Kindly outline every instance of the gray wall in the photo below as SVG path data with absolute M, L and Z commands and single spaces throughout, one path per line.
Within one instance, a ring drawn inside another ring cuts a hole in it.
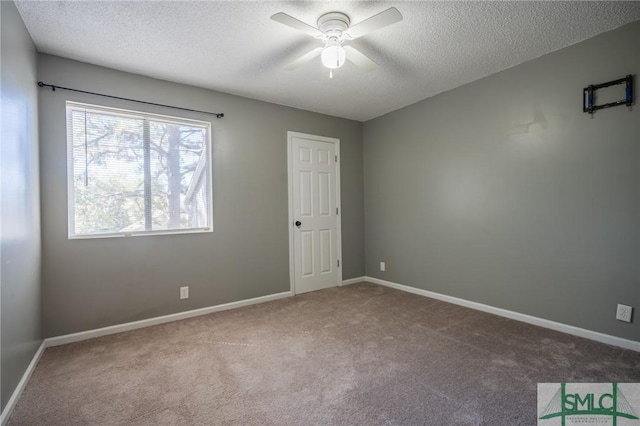
M 1 194 L 0 263 L 1 310 L 1 405 L 3 410 L 42 341 L 40 259 L 40 205 L 39 200 L 36 67 L 37 55 L 31 39 L 13 3 L 4 1 L 0 3 L 1 27 L 1 87 L 0 91 L 1 115 L 0 190 Z
M 640 338 L 640 107 L 620 107 L 599 111 L 592 118 L 581 110 L 582 87 L 635 74 L 636 86 L 640 83 L 640 21 L 364 123 L 366 275 L 635 340 Z M 615 321 L 616 303 L 632 304 L 637 309 L 633 325 Z M 603 100 L 623 98 L 623 86 L 616 87 Z M 379 272 L 379 261 L 386 261 L 386 272 Z
M 67 240 L 67 207 L 65 101 L 70 100 L 176 115 L 176 111 L 149 107 L 69 92 L 42 89 L 39 94 L 40 108 L 43 270 L 45 335 L 53 336 L 281 292 L 289 290 L 287 159 L 287 130 L 340 138 L 341 144 L 343 279 L 364 275 L 363 169 L 362 162 L 362 123 L 318 114 L 117 71 L 43 54 L 39 58 L 39 78 L 47 83 L 202 110 L 225 112 L 222 120 L 194 114 L 190 117 L 212 119 L 214 219 L 214 233 L 82 240 Z M 179 301 L 179 286 L 190 285 L 190 299 Z

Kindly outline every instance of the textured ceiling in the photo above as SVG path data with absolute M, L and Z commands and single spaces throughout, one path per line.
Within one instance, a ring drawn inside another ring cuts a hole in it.
M 337 116 L 364 121 L 620 26 L 640 19 L 640 2 L 526 2 L 522 1 L 474 2 L 368 2 L 342 1 L 302 2 L 175 1 L 171 2 L 131 1 L 17 1 L 17 7 L 39 51 L 117 69 Z M 380 65 L 375 71 L 364 72 L 348 62 L 330 78 L 318 58 L 294 71 L 287 71 L 282 68 L 298 56 L 320 45 L 319 41 L 271 20 L 269 16 L 282 11 L 314 26 L 319 16 L 330 11 L 344 11 L 355 24 L 391 6 L 396 7 L 404 17 L 403 21 L 349 42 Z

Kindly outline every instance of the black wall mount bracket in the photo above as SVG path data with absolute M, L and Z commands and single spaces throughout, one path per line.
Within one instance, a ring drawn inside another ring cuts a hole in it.
M 598 110 L 621 105 L 631 106 L 633 103 L 633 79 L 632 75 L 627 75 L 626 77 L 604 83 L 586 86 L 583 90 L 583 111 L 592 114 Z M 600 105 L 595 105 L 595 91 L 599 89 L 621 84 L 625 84 L 625 98 L 621 100 Z

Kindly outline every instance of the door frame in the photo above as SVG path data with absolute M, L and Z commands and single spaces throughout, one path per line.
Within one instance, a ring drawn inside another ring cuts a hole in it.
M 340 149 L 340 139 L 291 131 L 287 131 L 287 151 L 288 199 L 289 261 L 290 287 L 290 291 L 292 295 L 296 295 L 295 282 L 295 268 L 294 235 L 293 223 L 295 219 L 293 209 L 293 164 L 292 141 L 294 137 L 298 137 L 307 138 L 334 144 L 335 148 L 335 154 L 339 160 L 335 162 L 336 166 L 336 177 L 335 181 L 336 207 L 338 208 L 337 223 L 337 259 L 339 263 L 336 286 L 342 286 L 342 269 L 343 265 L 342 258 L 341 220 L 342 216 L 340 185 L 340 166 L 341 162 Z

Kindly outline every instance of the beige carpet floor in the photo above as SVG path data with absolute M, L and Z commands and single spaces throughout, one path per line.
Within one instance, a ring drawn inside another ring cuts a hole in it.
M 8 424 L 17 425 L 232 425 L 266 424 L 275 425 L 388 424 L 407 425 L 536 425 L 536 386 L 538 382 L 640 382 L 640 354 L 469 309 L 367 283 L 310 293 L 267 303 L 47 349 L 24 392 Z

